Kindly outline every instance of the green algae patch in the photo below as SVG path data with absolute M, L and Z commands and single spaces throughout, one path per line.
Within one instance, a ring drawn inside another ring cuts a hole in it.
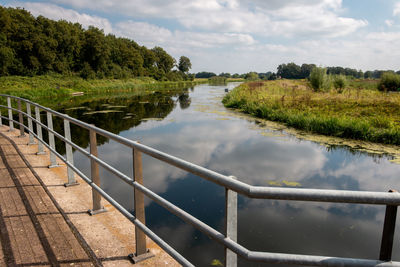
M 289 181 L 283 180 L 282 183 L 283 184 L 289 187 L 301 187 L 301 184 L 297 182 L 291 181 Z
M 80 109 L 85 110 L 90 110 L 90 108 L 83 106 L 81 107 L 73 107 L 65 109 L 65 111 L 78 110 L 82 110 Z
M 100 111 L 95 111 L 87 112 L 83 113 L 83 115 L 87 115 L 100 114 L 115 113 L 122 112 L 124 111 L 116 110 L 98 110 Z
M 164 119 L 162 118 L 142 118 L 141 121 L 161 121 Z
M 268 185 L 273 186 L 282 186 L 282 183 L 278 181 L 268 181 Z
M 217 259 L 213 259 L 211 263 L 211 266 L 224 266 L 221 261 Z
M 299 183 L 294 181 L 290 181 L 285 180 L 281 181 L 269 181 L 267 182 L 269 186 L 284 187 L 284 186 L 289 187 L 299 187 L 303 186 Z
M 107 107 L 111 109 L 118 108 L 126 108 L 127 106 L 120 105 L 116 105 L 114 106 L 110 105 Z

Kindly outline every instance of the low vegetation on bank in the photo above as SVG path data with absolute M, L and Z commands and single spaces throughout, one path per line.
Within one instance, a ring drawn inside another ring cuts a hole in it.
M 288 126 L 314 133 L 388 144 L 400 145 L 400 93 L 385 90 L 381 91 L 377 90 L 378 86 L 382 88 L 382 81 L 363 79 L 342 80 L 336 77 L 325 77 L 336 81 L 328 87 L 327 82 L 322 80 L 320 90 L 316 90 L 308 80 L 293 80 L 257 81 L 242 84 L 225 96 L 223 102 L 226 107 L 235 108 L 261 118 L 284 123 Z
M 58 74 L 51 75 L 44 75 L 31 77 L 19 76 L 10 76 L 0 77 L 0 93 L 5 94 L 18 96 L 35 101 L 44 98 L 66 96 L 76 92 L 91 93 L 101 93 L 120 92 L 135 90 L 142 90 L 149 89 L 153 90 L 157 89 L 181 87 L 191 86 L 197 84 L 207 82 L 206 80 L 186 81 L 173 82 L 169 81 L 160 82 L 148 77 L 143 77 L 124 79 L 92 79 L 88 80 L 77 76 L 66 76 Z

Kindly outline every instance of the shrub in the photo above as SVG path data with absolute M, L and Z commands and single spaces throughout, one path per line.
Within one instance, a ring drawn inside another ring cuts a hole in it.
M 326 68 L 318 67 L 314 67 L 316 68 L 313 68 L 310 74 L 309 80 L 312 88 L 316 91 L 329 90 L 331 85 L 330 79 L 328 75 L 326 73 Z
M 91 67 L 87 62 L 85 62 L 82 69 L 80 73 L 80 76 L 85 79 L 94 79 L 96 76 L 96 74 Z
M 390 72 L 385 72 L 381 77 L 380 81 L 378 84 L 378 90 L 383 91 L 400 91 L 400 75 Z
M 335 88 L 338 92 L 338 93 L 342 93 L 344 88 L 347 86 L 347 78 L 345 76 L 341 75 L 335 75 L 333 79 L 333 84 Z

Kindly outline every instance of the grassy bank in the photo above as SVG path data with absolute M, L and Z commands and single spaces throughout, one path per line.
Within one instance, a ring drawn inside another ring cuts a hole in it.
M 0 77 L 0 93 L 19 96 L 32 100 L 36 100 L 45 97 L 59 97 L 65 95 L 69 95 L 75 92 L 94 93 L 108 92 L 109 93 L 115 91 L 121 92 L 139 89 L 151 89 L 174 88 L 193 85 L 206 82 L 207 81 L 191 81 L 169 82 L 160 82 L 148 77 L 142 77 L 126 79 L 100 79 L 86 80 L 76 76 L 50 75 L 45 75 L 41 76 L 28 77 L 14 76 Z
M 279 80 L 264 82 L 252 82 L 243 84 L 236 88 L 223 99 L 225 107 L 237 108 L 245 112 L 261 118 L 284 123 L 288 126 L 314 133 L 381 143 L 400 145 L 400 93 L 384 93 L 376 90 L 377 81 L 365 80 L 353 80 L 343 92 L 339 93 L 334 90 L 327 92 L 313 92 L 309 87 L 307 82 L 303 80 Z

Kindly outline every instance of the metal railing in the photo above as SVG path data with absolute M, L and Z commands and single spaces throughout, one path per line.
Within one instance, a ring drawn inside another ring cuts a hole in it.
M 134 263 L 152 257 L 146 246 L 146 235 L 161 247 L 178 262 L 184 266 L 194 266 L 190 262 L 148 228 L 145 223 L 144 195 L 146 196 L 173 214 L 193 226 L 221 244 L 225 247 L 225 265 L 230 267 L 237 266 L 237 255 L 251 261 L 280 264 L 287 264 L 321 266 L 400 266 L 400 262 L 391 261 L 397 209 L 400 204 L 400 194 L 394 191 L 380 192 L 287 188 L 253 186 L 239 181 L 234 176 L 227 176 L 202 167 L 136 142 L 117 135 L 22 98 L 0 94 L 0 97 L 7 97 L 7 106 L 0 105 L 8 110 L 8 117 L 0 115 L 0 126 L 3 119 L 9 120 L 9 130 L 14 131 L 14 123 L 19 125 L 20 135 L 24 135 L 26 130 L 29 134 L 29 144 L 34 144 L 34 138 L 38 139 L 38 154 L 44 153 L 43 145 L 50 150 L 50 167 L 57 166 L 56 157 L 60 158 L 67 166 L 67 173 L 68 181 L 65 186 L 76 185 L 74 172 L 92 187 L 93 207 L 90 211 L 92 215 L 105 211 L 101 204 L 101 196 L 109 202 L 135 225 L 136 252 L 131 257 Z M 341 203 L 348 203 L 386 205 L 386 210 L 383 229 L 379 260 L 291 254 L 251 251 L 237 243 L 237 193 L 251 198 Z M 191 173 L 221 186 L 225 187 L 225 232 L 221 233 L 168 201 L 150 190 L 143 185 L 142 162 L 142 153 Z M 105 162 L 98 157 L 96 139 L 97 134 L 113 140 L 132 149 L 133 157 L 133 176 L 129 177 Z M 114 174 L 133 188 L 134 192 L 134 216 L 100 187 L 99 165 Z M 71 140 L 70 123 L 88 130 L 90 135 L 90 148 L 89 152 L 77 145 Z M 72 147 L 90 159 L 91 169 L 90 178 L 74 166 Z M 53 130 L 52 116 L 58 117 L 64 120 L 64 136 Z M 66 157 L 56 151 L 54 137 L 58 138 L 64 142 L 66 147 Z M 40 121 L 40 110 L 47 113 L 47 126 Z M 49 139 L 48 144 L 43 140 L 42 129 L 48 130 Z M 21 102 L 26 103 L 26 112 L 22 111 Z M 18 121 L 13 119 L 13 112 L 18 113 Z M 31 113 L 31 106 L 35 107 L 35 118 Z M 17 108 L 12 107 L 12 100 L 17 101 Z M 24 125 L 23 116 L 27 118 L 28 126 Z M 36 133 L 33 128 L 33 123 L 36 123 Z

